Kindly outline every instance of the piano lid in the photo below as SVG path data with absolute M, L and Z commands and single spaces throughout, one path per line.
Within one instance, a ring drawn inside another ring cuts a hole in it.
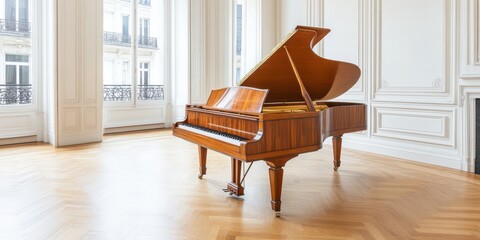
M 361 73 L 359 68 L 354 64 L 325 59 L 313 52 L 313 47 L 331 31 L 329 29 L 303 26 L 297 26 L 297 28 L 266 57 L 243 78 L 239 86 L 245 86 L 262 89 L 268 89 L 269 91 L 265 102 L 281 102 L 304 101 L 299 84 L 286 51 L 285 46 L 290 54 L 305 88 L 310 96 L 312 100 L 329 100 L 338 97 L 353 87 L 358 80 Z

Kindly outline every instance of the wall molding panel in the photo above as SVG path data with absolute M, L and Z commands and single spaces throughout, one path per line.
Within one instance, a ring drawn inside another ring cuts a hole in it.
M 368 40 L 365 33 L 368 32 L 367 20 L 365 17 L 365 11 L 367 4 L 367 0 L 322 0 L 320 6 L 321 24 L 318 26 L 323 26 L 332 30 L 322 42 L 320 53 L 326 58 L 334 60 L 350 62 L 358 65 L 362 71 L 362 75 L 356 84 L 345 94 L 338 99 L 351 101 L 366 102 L 368 98 L 367 94 L 368 82 L 368 59 L 364 53 L 368 52 Z M 355 52 L 354 56 L 350 52 Z M 344 46 L 351 46 L 346 48 Z
M 361 79 L 351 90 L 337 100 L 342 101 L 352 101 L 368 104 L 368 131 L 356 134 L 346 134 L 344 143 L 346 147 L 472 172 L 474 164 L 474 135 L 473 126 L 475 118 L 472 105 L 475 98 L 480 98 L 480 0 L 427 0 L 423 1 L 409 0 L 282 0 L 278 12 L 280 36 L 284 36 L 292 26 L 307 23 L 332 28 L 332 32 L 327 36 L 319 52 L 327 58 L 357 63 L 362 71 Z
M 458 1 L 446 0 L 439 1 L 435 0 L 424 1 L 420 4 L 414 0 L 401 1 L 395 0 L 374 0 L 373 8 L 375 25 L 375 48 L 374 65 L 375 69 L 373 99 L 377 101 L 439 103 L 451 104 L 455 102 L 455 90 L 456 83 L 454 71 L 454 43 L 452 35 L 455 30 L 455 13 L 458 6 Z M 397 19 L 403 16 L 409 16 L 401 21 Z M 443 24 L 435 24 L 435 22 L 443 22 Z M 422 18 L 425 13 L 428 17 Z M 429 33 L 422 34 L 425 30 Z
M 37 135 L 37 131 L 38 132 L 36 123 L 37 117 L 34 113 L 30 112 L 24 112 L 26 113 L 18 112 L 14 112 L 10 113 L 2 113 L 0 116 L 0 139 L 16 138 L 19 137 L 33 136 Z
M 460 77 L 464 79 L 469 79 L 480 78 L 480 0 L 464 0 L 460 3 L 461 5 L 458 14 L 465 17 L 459 18 L 460 26 L 460 46 L 464 46 L 460 48 L 460 60 L 461 70 Z
M 141 125 L 146 125 L 162 123 L 166 122 L 166 115 L 167 109 L 166 105 L 156 105 L 154 106 L 139 106 L 133 110 L 129 108 L 125 108 L 119 107 L 118 108 L 112 107 L 104 110 L 105 128 L 112 128 L 132 126 Z M 175 109 L 177 112 L 179 108 L 182 108 L 182 106 Z M 183 105 L 183 112 L 185 108 Z M 184 114 L 178 115 L 183 116 Z
M 436 106 L 421 108 L 402 107 L 382 106 L 374 106 L 371 107 L 373 111 L 372 128 L 372 136 L 390 138 L 396 140 L 403 140 L 427 144 L 442 145 L 449 148 L 455 148 L 455 128 L 450 127 L 455 121 L 456 114 L 454 109 L 446 110 Z
M 103 1 L 89 0 L 57 0 L 56 13 L 57 24 L 56 33 L 57 51 L 56 62 L 57 66 L 56 81 L 56 90 L 57 94 L 56 105 L 56 137 L 55 145 L 60 146 L 101 141 L 103 136 L 102 116 L 103 102 L 103 70 Z

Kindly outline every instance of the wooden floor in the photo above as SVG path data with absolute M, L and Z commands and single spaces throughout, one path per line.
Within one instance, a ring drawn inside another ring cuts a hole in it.
M 263 162 L 255 162 L 246 181 L 246 195 L 240 199 L 229 196 L 222 191 L 228 181 L 230 171 L 229 158 L 209 151 L 206 175 L 203 180 L 197 179 L 197 146 L 171 136 L 169 131 L 150 131 L 137 133 L 107 136 L 103 143 L 61 148 L 56 149 L 47 144 L 32 144 L 0 148 L 0 239 L 163 239 L 410 239 L 480 239 L 480 177 L 462 172 L 366 153 L 344 150 L 340 172 L 332 172 L 332 149 L 326 145 L 322 151 L 302 155 L 290 161 L 285 168 L 282 217 L 276 218 L 271 209 L 267 167 Z

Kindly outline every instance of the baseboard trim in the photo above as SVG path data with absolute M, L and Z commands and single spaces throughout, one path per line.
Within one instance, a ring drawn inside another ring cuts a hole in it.
M 20 137 L 10 138 L 0 139 L 0 146 L 7 145 L 20 144 L 24 143 L 28 143 L 37 142 L 38 140 L 36 135 L 32 136 L 30 136 Z
M 149 130 L 165 128 L 166 127 L 165 124 L 150 124 L 148 125 L 141 125 L 135 126 L 121 127 L 105 128 L 104 130 L 104 134 L 120 133 L 125 132 L 138 131 L 145 130 Z
M 356 150 L 378 154 L 401 159 L 407 161 L 412 161 L 429 164 L 437 166 L 445 167 L 468 172 L 473 172 L 473 170 L 470 163 L 465 163 L 457 156 L 448 155 L 430 152 L 423 152 L 418 150 L 405 148 L 399 148 L 383 144 L 373 142 L 373 140 L 367 141 L 362 141 L 355 139 L 347 139 L 344 138 L 343 147 Z

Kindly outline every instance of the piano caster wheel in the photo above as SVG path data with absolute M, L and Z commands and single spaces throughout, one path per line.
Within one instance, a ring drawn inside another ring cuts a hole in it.
M 234 193 L 233 192 L 229 192 L 229 194 L 231 197 Z
M 203 179 L 203 175 L 202 174 L 198 174 L 198 178 L 201 179 Z
M 338 168 L 340 167 L 334 167 L 334 169 L 333 167 L 334 171 L 338 171 Z
M 275 212 L 275 215 L 278 219 L 281 215 L 280 212 Z

